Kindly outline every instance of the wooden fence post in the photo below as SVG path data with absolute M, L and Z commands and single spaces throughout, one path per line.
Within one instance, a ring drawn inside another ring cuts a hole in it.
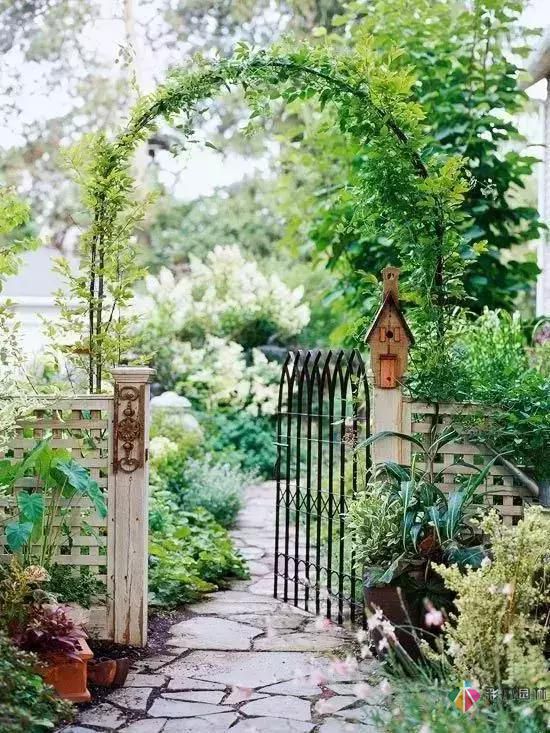
M 114 409 L 111 454 L 110 492 L 108 531 L 108 552 L 110 563 L 110 588 L 112 596 L 109 600 L 109 620 L 115 643 L 145 646 L 147 639 L 147 608 L 148 584 L 147 571 L 148 549 L 148 480 L 149 412 L 150 384 L 154 371 L 148 367 L 124 367 L 113 368 L 114 392 Z

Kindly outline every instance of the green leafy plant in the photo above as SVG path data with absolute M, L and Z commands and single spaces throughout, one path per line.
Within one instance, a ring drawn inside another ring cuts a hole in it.
M 357 558 L 368 566 L 370 584 L 388 584 L 415 562 L 430 563 L 434 560 L 457 563 L 463 566 L 478 566 L 485 555 L 484 547 L 479 543 L 480 537 L 471 522 L 484 511 L 480 489 L 486 480 L 494 460 L 475 473 L 464 477 L 459 487 L 447 495 L 436 485 L 439 475 L 433 471 L 435 459 L 444 446 L 457 438 L 457 432 L 448 428 L 426 445 L 420 438 L 390 431 L 383 431 L 362 442 L 362 447 L 389 437 L 397 437 L 412 442 L 421 453 L 424 463 L 419 467 L 415 454 L 410 468 L 386 461 L 375 468 L 373 478 L 361 493 L 351 502 L 346 521 L 356 548 Z
M 224 586 L 229 578 L 247 578 L 246 563 L 235 551 L 229 535 L 205 509 L 197 508 L 192 512 L 182 511 L 171 492 L 155 488 L 152 495 L 149 519 L 150 523 L 150 544 L 149 583 L 150 603 L 154 606 L 171 608 L 194 600 L 205 594 Z
M 243 487 L 252 480 L 252 476 L 243 472 L 239 467 L 223 460 L 223 456 L 205 454 L 200 458 L 188 458 L 175 453 L 169 455 L 156 466 L 152 478 L 153 484 L 169 491 L 182 509 L 191 512 L 200 507 L 209 511 L 222 526 L 229 527 L 234 521 L 241 506 Z
M 134 149 L 153 131 L 159 117 L 170 121 L 179 113 L 187 117 L 186 136 L 192 136 L 192 119 L 198 104 L 216 94 L 221 87 L 241 86 L 254 118 L 270 114 L 270 100 L 279 98 L 286 106 L 298 100 L 316 99 L 333 114 L 334 124 L 343 138 L 355 141 L 369 158 L 369 164 L 344 188 L 351 204 L 352 218 L 348 225 L 369 233 L 376 232 L 393 240 L 407 263 L 412 282 L 417 283 L 416 302 L 434 349 L 443 349 L 450 308 L 462 291 L 464 261 L 461 256 L 463 215 L 460 208 L 469 185 L 463 175 L 461 157 L 434 149 L 425 135 L 423 110 L 414 96 L 415 76 L 395 67 L 395 54 L 379 54 L 366 33 L 358 34 L 355 47 L 337 55 L 329 48 L 293 41 L 273 47 L 270 51 L 256 51 L 241 42 L 232 57 L 214 61 L 198 60 L 190 68 L 174 70 L 155 93 L 139 101 L 119 135 L 112 141 L 100 134 L 87 139 L 74 158 L 90 223 L 82 238 L 86 272 L 75 277 L 65 270 L 74 304 L 61 303 L 65 328 L 79 335 L 69 351 L 75 357 L 82 355 L 87 364 L 90 390 L 100 390 L 104 371 L 127 351 L 133 337 L 124 312 L 132 285 L 136 282 L 135 258 L 127 239 L 143 211 L 131 196 L 130 166 Z
M 534 200 L 524 190 L 536 163 L 518 132 L 518 112 L 530 104 L 518 81 L 523 59 L 530 50 L 527 40 L 532 32 L 518 23 L 524 4 L 518 0 L 480 0 L 470 3 L 457 3 L 446 0 L 373 0 L 344 4 L 319 42 L 335 55 L 347 55 L 354 44 L 360 49 L 367 35 L 372 52 L 381 58 L 390 57 L 394 83 L 399 84 L 412 73 L 417 80 L 410 89 L 412 99 L 420 105 L 425 115 L 420 122 L 427 144 L 434 155 L 457 155 L 462 159 L 469 183 L 462 209 L 460 256 L 471 263 L 462 275 L 470 309 L 478 311 L 485 306 L 511 308 L 518 296 L 531 290 L 537 271 L 534 257 L 521 255 L 521 246 L 538 238 L 541 226 Z M 334 294 L 362 314 L 374 307 L 371 278 L 389 263 L 410 267 L 411 259 L 393 230 L 362 225 L 370 213 L 366 206 L 357 210 L 357 200 L 349 189 L 368 177 L 373 164 L 378 169 L 380 154 L 378 148 L 342 135 L 330 105 L 318 105 L 311 99 L 298 98 L 293 107 L 294 117 L 283 133 L 283 170 L 294 173 L 284 175 L 280 187 L 288 222 L 286 239 L 295 249 L 298 241 L 313 259 L 326 260 L 340 279 Z M 399 182 L 398 172 L 379 176 L 387 188 L 385 197 L 392 205 Z M 414 299 L 420 282 L 410 277 L 407 290 Z
M 208 431 L 206 443 L 207 450 L 216 453 L 223 453 L 229 451 L 236 453 L 236 457 L 245 472 L 254 472 L 265 478 L 272 478 L 276 459 L 276 449 L 274 439 L 275 430 L 273 419 L 267 416 L 254 416 L 242 411 L 234 412 L 217 412 L 212 415 L 205 415 L 204 424 Z
M 480 684 L 492 687 L 548 688 L 550 684 L 550 669 L 544 654 L 544 647 L 548 632 L 548 609 L 550 601 L 550 588 L 547 575 L 550 552 L 550 537 L 547 519 L 540 508 L 532 507 L 526 511 L 524 518 L 514 527 L 505 526 L 495 512 L 482 521 L 481 527 L 488 537 L 491 549 L 490 559 L 481 568 L 462 571 L 455 567 L 436 566 L 436 570 L 442 576 L 447 587 L 456 593 L 456 614 L 451 615 L 451 623 L 445 626 L 445 648 L 459 677 L 463 679 L 477 679 Z M 544 706 L 544 701 L 531 701 L 531 705 Z
M 61 722 L 71 720 L 74 714 L 72 706 L 58 698 L 52 689 L 44 684 L 42 680 L 34 671 L 37 660 L 35 656 L 15 648 L 4 633 L 0 629 L 0 728 L 3 733 L 21 733 L 25 730 L 29 733 L 44 733 L 53 729 Z
M 64 604 L 75 603 L 89 609 L 96 597 L 106 595 L 106 587 L 104 582 L 99 580 L 95 572 L 88 566 L 75 567 L 54 564 L 48 568 L 49 579 L 44 585 L 45 590 L 55 596 L 60 603 Z
M 71 526 L 74 522 L 74 509 L 73 500 L 84 496 L 90 500 L 94 509 L 104 518 L 107 512 L 104 496 L 96 481 L 91 478 L 89 471 L 76 462 L 67 450 L 51 447 L 49 438 L 38 441 L 32 450 L 19 460 L 7 459 L 0 460 L 0 485 L 2 493 L 11 499 L 9 510 L 1 521 L 5 529 L 7 547 L 13 553 L 20 554 L 25 565 L 35 563 L 46 567 L 50 566 L 64 535 L 70 540 Z M 34 478 L 35 486 L 29 489 L 19 487 L 21 479 Z M 71 516 L 71 525 L 64 520 Z

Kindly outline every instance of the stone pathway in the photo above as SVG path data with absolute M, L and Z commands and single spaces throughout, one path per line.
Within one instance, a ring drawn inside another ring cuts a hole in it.
M 272 598 L 272 557 L 274 540 L 273 485 L 265 484 L 248 489 L 244 508 L 233 533 L 236 543 L 249 562 L 251 579 L 235 583 L 231 590 L 215 593 L 208 600 L 188 607 L 190 618 L 171 626 L 163 653 L 140 660 L 133 668 L 124 688 L 113 691 L 104 702 L 81 711 L 77 722 L 62 733 L 90 733 L 94 731 L 116 730 L 122 733 L 192 733 L 196 731 L 246 733 L 371 733 L 378 729 L 372 724 L 374 712 L 382 712 L 383 694 L 377 679 L 377 663 L 368 656 L 358 665 L 345 661 L 354 639 L 342 629 Z

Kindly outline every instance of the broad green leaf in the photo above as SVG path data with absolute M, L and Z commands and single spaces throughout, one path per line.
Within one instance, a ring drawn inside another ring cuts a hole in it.
M 418 446 L 426 454 L 426 450 L 423 441 L 415 436 L 402 433 L 395 431 L 382 431 L 371 436 L 357 445 L 356 450 L 366 447 L 380 440 L 390 437 L 397 437 L 412 443 Z
M 92 479 L 88 470 L 72 459 L 65 461 L 56 462 L 51 470 L 51 474 L 54 479 L 59 485 L 72 490 L 72 492 L 87 496 L 92 502 L 99 515 L 103 517 L 107 516 L 107 509 L 104 496 L 96 481 Z
M 17 502 L 22 518 L 31 523 L 35 523 L 42 518 L 44 511 L 44 496 L 40 493 L 30 493 L 26 491 L 20 491 L 17 495 Z
M 12 552 L 18 552 L 28 541 L 31 536 L 33 528 L 33 522 L 25 522 L 21 523 L 14 521 L 7 523 L 5 531 L 7 543 L 9 548 Z
M 49 457 L 51 456 L 50 437 L 47 437 L 37 442 L 35 446 L 26 455 L 19 466 L 18 478 L 24 476 L 30 470 L 42 476 L 42 472 L 44 469 L 44 464 L 48 462 Z

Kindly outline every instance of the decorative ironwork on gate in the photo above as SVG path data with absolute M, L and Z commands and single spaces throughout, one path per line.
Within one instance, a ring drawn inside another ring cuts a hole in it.
M 344 524 L 349 501 L 364 482 L 371 461 L 368 448 L 358 450 L 356 446 L 370 434 L 370 405 L 365 362 L 357 351 L 295 351 L 289 352 L 282 368 L 277 419 L 277 454 L 276 479 L 277 487 L 274 596 L 341 624 L 348 621 L 352 624 L 364 622 L 362 572 L 356 561 L 350 537 Z

